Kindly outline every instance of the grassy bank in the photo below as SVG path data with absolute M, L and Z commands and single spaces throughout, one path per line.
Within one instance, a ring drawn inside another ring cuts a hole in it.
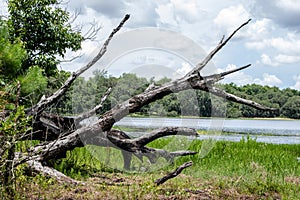
M 299 187 L 300 181 L 300 164 L 296 158 L 300 156 L 300 145 L 281 145 L 258 143 L 253 140 L 246 139 L 239 142 L 214 142 L 210 143 L 206 141 L 205 146 L 202 141 L 192 141 L 170 137 L 158 140 L 150 144 L 151 147 L 160 148 L 162 147 L 169 150 L 177 149 L 181 147 L 203 152 L 202 146 L 213 147 L 209 153 L 201 158 L 202 154 L 176 159 L 173 165 L 169 164 L 162 159 L 156 165 L 152 166 L 145 160 L 143 165 L 134 158 L 132 165 L 135 171 L 131 172 L 120 172 L 123 161 L 120 151 L 114 149 L 93 147 L 78 148 L 68 153 L 67 158 L 55 165 L 57 169 L 74 178 L 86 181 L 86 185 L 74 186 L 67 186 L 41 176 L 29 177 L 22 176 L 19 180 L 19 188 L 20 196 L 32 199 L 36 198 L 49 199 L 189 199 L 293 199 L 297 199 L 300 195 Z M 189 160 L 193 161 L 194 165 L 175 178 L 158 187 L 153 184 L 154 180 L 161 177 L 179 165 Z M 147 169 L 149 172 L 141 172 Z

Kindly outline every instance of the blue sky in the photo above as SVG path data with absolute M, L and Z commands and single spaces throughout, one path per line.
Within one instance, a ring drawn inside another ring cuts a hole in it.
M 95 22 L 102 27 L 94 41 L 87 41 L 83 43 L 81 52 L 67 54 L 69 58 L 79 54 L 83 56 L 71 63 L 62 64 L 63 69 L 74 71 L 88 61 L 110 32 L 118 23 L 126 13 L 131 14 L 130 20 L 122 30 L 121 34 L 126 32 L 150 27 L 164 29 L 180 34 L 184 38 L 191 39 L 192 43 L 197 45 L 208 52 L 218 44 L 223 35 L 227 35 L 235 28 L 250 18 L 252 19 L 251 23 L 245 27 L 228 45 L 215 56 L 212 64 L 218 71 L 222 71 L 251 63 L 252 67 L 226 78 L 225 82 L 233 82 L 239 85 L 254 83 L 285 88 L 289 87 L 300 90 L 300 0 L 294 0 L 220 0 L 164 0 L 156 1 L 120 0 L 71 0 L 66 8 L 72 12 L 76 11 L 80 13 L 73 26 L 83 25 L 83 32 L 87 29 L 89 24 Z M 188 59 L 177 60 L 173 57 L 161 54 L 155 49 L 151 52 L 143 51 L 137 52 L 131 47 L 116 60 L 109 63 L 111 71 L 128 72 L 133 71 L 129 66 L 139 63 L 139 67 L 145 66 L 145 71 L 150 64 L 156 64 L 157 66 L 171 68 L 177 65 L 175 71 L 184 73 L 196 62 L 185 62 L 192 59 L 192 55 L 184 55 Z M 138 40 L 129 35 L 127 43 L 122 40 L 116 40 L 120 43 L 112 44 L 112 50 L 121 45 L 125 48 Z M 0 0 L 0 14 L 5 16 L 6 10 L 4 0 Z

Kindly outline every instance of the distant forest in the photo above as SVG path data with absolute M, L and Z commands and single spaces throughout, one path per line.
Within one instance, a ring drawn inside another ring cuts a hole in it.
M 161 99 L 146 106 L 142 107 L 138 113 L 143 116 L 163 116 L 167 117 L 186 116 L 212 117 L 245 118 L 270 118 L 279 117 L 300 119 L 300 91 L 288 88 L 284 89 L 280 89 L 277 87 L 263 86 L 255 84 L 240 86 L 231 83 L 229 84 L 219 84 L 218 87 L 223 87 L 226 91 L 243 98 L 255 101 L 269 107 L 278 109 L 274 111 L 262 111 L 243 105 L 227 101 L 205 92 L 194 90 L 189 90 L 171 94 Z M 102 96 L 109 87 L 113 88 L 109 98 L 106 101 L 103 107 L 98 113 L 100 115 L 115 105 L 124 101 L 132 96 L 140 93 L 146 89 L 153 81 L 155 85 L 162 85 L 171 79 L 165 78 L 155 82 L 153 78 L 149 80 L 138 77 L 134 74 L 125 73 L 119 78 L 108 76 L 107 73 L 100 71 L 95 71 L 93 76 L 87 80 L 83 78 L 79 78 L 73 86 L 71 91 L 50 111 L 68 115 L 73 115 L 80 113 L 96 106 L 100 101 Z

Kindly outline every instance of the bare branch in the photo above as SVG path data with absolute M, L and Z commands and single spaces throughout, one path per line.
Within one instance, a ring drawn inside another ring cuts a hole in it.
M 76 74 L 80 75 L 81 74 L 92 66 L 104 55 L 107 50 L 107 48 L 110 42 L 116 33 L 121 29 L 125 22 L 129 19 L 130 15 L 128 14 L 126 14 L 122 21 L 120 23 L 111 33 L 108 38 L 104 43 L 98 54 L 93 58 L 93 60 L 88 63 L 88 64 L 77 71 Z
M 214 94 L 215 95 L 226 99 L 230 101 L 246 105 L 250 106 L 257 109 L 264 110 L 266 110 L 273 111 L 277 109 L 267 107 L 260 104 L 256 102 L 249 100 L 238 97 L 232 94 L 226 92 L 220 89 L 215 87 L 212 87 L 208 89 L 210 93 Z
M 77 10 L 75 10 L 72 14 L 72 16 L 70 16 L 69 20 L 66 25 L 69 26 L 71 26 L 76 20 L 81 13 L 81 9 Z M 66 10 L 67 11 L 69 3 L 68 1 L 65 11 Z
M 59 63 L 74 62 L 73 61 L 83 56 L 83 54 L 79 54 L 81 55 L 75 56 L 73 58 L 66 60 L 59 60 Z
M 43 166 L 40 162 L 32 160 L 28 161 L 27 162 L 28 166 L 33 170 L 41 173 L 46 176 L 50 176 L 50 177 L 54 178 L 60 182 L 64 183 L 75 184 L 79 184 L 79 183 L 83 184 L 83 182 L 78 181 L 71 178 L 58 171 L 53 168 L 47 166 Z
M 226 77 L 224 76 L 228 75 L 232 73 L 235 73 L 236 72 L 247 68 L 251 66 L 251 64 L 250 64 L 243 66 L 236 69 L 231 70 L 221 73 L 220 74 L 221 77 Z
M 164 128 L 153 131 L 139 138 L 131 139 L 122 131 L 118 130 L 112 130 L 107 133 L 107 137 L 112 144 L 107 144 L 107 142 L 100 138 L 100 143 L 105 144 L 109 146 L 114 146 L 119 148 L 124 151 L 132 153 L 140 159 L 144 156 L 148 157 L 151 163 L 154 163 L 160 156 L 171 162 L 173 162 L 174 158 L 177 157 L 190 155 L 194 155 L 198 152 L 192 151 L 187 151 L 183 150 L 179 151 L 171 152 L 161 149 L 157 149 L 146 147 L 145 145 L 154 140 L 161 137 L 171 135 L 175 135 L 194 136 L 198 135 L 194 129 L 187 128 L 171 127 L 167 127 L 169 128 Z M 124 166 L 128 166 L 128 164 L 124 163 Z
M 191 75 L 201 71 L 214 56 L 218 51 L 222 49 L 233 36 L 243 27 L 248 24 L 251 20 L 250 18 L 248 21 L 244 23 L 240 26 L 234 31 L 233 32 L 225 41 L 223 36 L 220 42 L 215 49 L 212 50 L 205 58 L 201 63 L 197 64 L 195 68 L 186 74 L 185 77 L 189 77 Z
M 95 39 L 97 34 L 102 27 L 103 26 L 100 26 L 95 22 L 91 23 L 90 22 L 90 27 L 83 36 L 84 40 L 93 40 Z
M 166 136 L 175 135 L 192 136 L 196 136 L 198 135 L 195 129 L 190 128 L 174 127 L 167 127 L 156 130 L 155 130 L 149 133 L 147 133 L 140 137 L 133 139 L 132 142 L 134 142 L 139 146 L 144 146 L 149 143 L 159 138 Z
M 27 113 L 32 113 L 30 114 L 36 115 L 40 113 L 45 109 L 51 104 L 64 95 L 67 90 L 79 75 L 80 75 L 92 66 L 104 55 L 111 40 L 116 33 L 121 29 L 124 24 L 129 18 L 130 16 L 127 14 L 120 23 L 111 33 L 108 38 L 103 45 L 98 54 L 94 57 L 92 61 L 91 61 L 86 65 L 75 72 L 71 75 L 60 89 L 59 89 L 53 94 L 47 98 L 41 99 L 40 102 L 33 107 L 26 110 Z
M 99 104 L 95 107 L 92 109 L 84 113 L 83 113 L 76 117 L 75 118 L 76 123 L 77 123 L 83 120 L 84 119 L 88 118 L 95 114 L 97 110 L 98 110 L 103 107 L 103 104 L 111 92 L 112 90 L 112 88 L 109 88 L 105 93 L 101 99 Z
M 200 78 L 203 78 L 199 81 L 203 80 L 205 81 L 206 85 L 212 85 L 217 82 L 223 79 L 225 76 L 236 72 L 242 70 L 251 66 L 251 64 L 250 64 L 243 66 L 236 69 L 231 70 L 224 72 L 216 74 L 205 76 Z
M 163 177 L 159 179 L 155 180 L 155 183 L 157 186 L 162 184 L 166 182 L 166 181 L 179 175 L 184 169 L 193 165 L 193 163 L 194 162 L 190 161 L 188 162 L 187 162 L 178 167 L 177 169 Z
M 177 127 L 167 127 L 159 129 L 153 131 L 149 133 L 147 133 L 142 136 L 137 138 L 131 139 L 128 136 L 126 137 L 123 136 L 126 135 L 123 131 L 117 130 L 114 129 L 108 132 L 107 136 L 110 141 L 117 146 L 125 150 L 133 152 L 137 149 L 138 149 L 159 138 L 166 136 L 174 135 L 193 136 L 197 136 L 197 134 L 196 130 L 191 128 Z

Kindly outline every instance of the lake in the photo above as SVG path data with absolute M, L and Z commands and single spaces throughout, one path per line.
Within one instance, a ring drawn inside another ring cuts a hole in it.
M 248 136 L 252 138 L 259 142 L 271 143 L 278 144 L 300 144 L 300 120 L 263 120 L 259 119 L 255 120 L 251 119 L 227 119 L 217 118 L 211 119 L 207 118 L 145 118 L 125 117 L 115 125 L 149 129 L 164 127 L 168 126 L 185 127 L 194 128 L 198 130 L 207 130 L 209 134 L 199 135 L 198 139 L 206 139 L 211 138 L 216 140 L 239 141 L 244 137 L 250 135 Z M 143 132 L 132 132 L 128 135 L 137 136 L 143 134 Z M 230 131 L 230 134 L 226 133 Z

